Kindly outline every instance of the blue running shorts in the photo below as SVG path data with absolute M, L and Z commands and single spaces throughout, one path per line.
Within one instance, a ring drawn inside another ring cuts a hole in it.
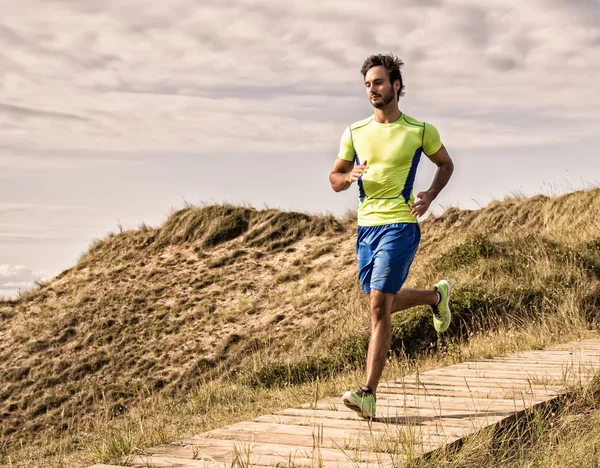
M 358 263 L 358 276 L 364 293 L 370 293 L 371 288 L 390 293 L 397 293 L 405 282 L 411 265 L 416 253 L 421 237 L 419 223 L 396 223 L 387 225 L 373 226 L 359 226 L 358 230 L 356 247 Z

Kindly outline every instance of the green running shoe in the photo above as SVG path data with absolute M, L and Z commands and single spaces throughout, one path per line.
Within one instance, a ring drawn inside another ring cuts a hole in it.
M 371 419 L 375 418 L 376 410 L 376 400 L 372 393 L 371 389 L 365 386 L 365 387 L 358 389 L 357 392 L 345 392 L 342 397 L 342 400 L 345 406 L 357 412 L 362 417 L 366 419 Z
M 434 328 L 439 332 L 443 332 L 447 330 L 451 321 L 451 312 L 449 306 L 449 300 L 452 288 L 450 283 L 446 280 L 442 280 L 435 285 L 434 288 L 439 294 L 441 298 L 439 304 L 432 306 L 433 312 L 433 320 Z

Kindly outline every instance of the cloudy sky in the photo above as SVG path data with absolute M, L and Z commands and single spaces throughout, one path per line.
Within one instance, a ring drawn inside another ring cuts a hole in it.
M 186 202 L 229 202 L 338 215 L 356 207 L 355 188 L 338 195 L 329 188 L 328 177 L 345 126 L 371 114 L 359 67 L 371 53 L 394 52 L 405 61 L 406 96 L 401 100 L 401 111 L 435 125 L 457 166 L 455 177 L 435 204 L 436 211 L 450 205 L 474 208 L 517 191 L 529 194 L 562 192 L 600 183 L 599 143 L 600 111 L 600 3 L 596 0 L 487 0 L 373 1 L 369 2 L 181 0 L 162 2 L 123 0 L 0 0 L 0 295 L 10 296 L 40 278 L 49 277 L 72 265 L 94 240 L 120 228 L 136 228 L 142 221 L 154 226 Z M 424 159 L 418 176 L 416 190 L 427 189 L 435 167 Z

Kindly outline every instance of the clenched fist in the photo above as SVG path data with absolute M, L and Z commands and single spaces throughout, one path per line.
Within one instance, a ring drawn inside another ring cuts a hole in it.
M 431 202 L 435 199 L 435 195 L 429 191 L 425 191 L 417 194 L 416 196 L 418 201 L 411 205 L 411 214 L 416 217 L 420 217 L 424 215 L 430 206 Z
M 352 183 L 356 182 L 359 178 L 367 172 L 367 162 L 366 160 L 361 164 L 359 165 L 354 167 L 351 172 L 348 173 L 346 177 L 347 182 Z

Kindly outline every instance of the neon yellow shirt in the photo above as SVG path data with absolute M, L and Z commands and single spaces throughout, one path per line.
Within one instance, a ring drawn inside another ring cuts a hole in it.
M 359 194 L 358 226 L 373 226 L 404 222 L 413 223 L 418 221 L 410 212 L 410 206 L 415 200 L 412 192 L 418 164 L 423 150 L 427 156 L 436 153 L 442 145 L 438 131 L 435 127 L 402 114 L 399 119 L 391 123 L 378 123 L 373 116 L 350 125 L 345 131 L 341 139 L 338 157 L 348 161 L 353 161 L 357 164 L 367 161 L 368 171 L 358 180 Z

